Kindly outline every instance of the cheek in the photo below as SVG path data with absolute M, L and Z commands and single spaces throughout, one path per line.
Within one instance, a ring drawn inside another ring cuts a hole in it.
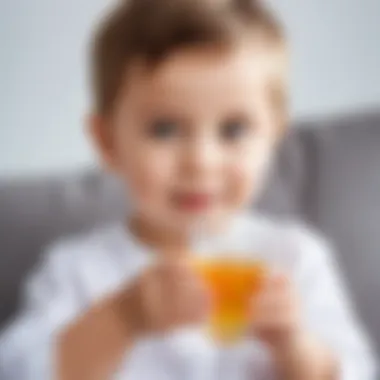
M 272 159 L 273 153 L 272 145 L 266 140 L 256 141 L 251 148 L 247 150 L 241 155 L 239 160 L 234 165 L 231 171 L 233 179 L 232 177 L 229 183 L 234 184 L 231 188 L 231 192 L 236 202 L 240 204 L 244 204 L 256 199 L 260 194 L 265 183 Z
M 154 147 L 148 142 L 131 142 L 120 150 L 119 158 L 119 174 L 124 179 L 133 198 L 138 203 L 143 203 L 151 207 L 156 203 L 163 199 L 167 194 L 174 175 L 175 168 L 173 164 L 176 160 L 172 160 L 170 151 L 160 148 Z

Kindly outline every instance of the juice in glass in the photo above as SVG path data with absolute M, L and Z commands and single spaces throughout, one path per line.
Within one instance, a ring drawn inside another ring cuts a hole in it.
M 266 265 L 262 262 L 223 254 L 223 257 L 207 258 L 197 258 L 195 265 L 196 271 L 210 291 L 212 298 L 212 309 L 208 325 L 208 329 L 212 336 L 217 342 L 226 343 L 232 343 L 237 341 L 243 337 L 247 327 L 251 310 L 250 304 L 253 297 L 257 296 L 261 288 L 267 272 Z

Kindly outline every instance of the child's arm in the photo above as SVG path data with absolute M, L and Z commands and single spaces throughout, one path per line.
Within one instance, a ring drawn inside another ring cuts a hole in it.
M 293 371 L 293 379 L 302 379 L 301 374 L 309 372 L 308 378 L 325 379 L 329 375 L 332 380 L 348 380 L 363 379 L 374 380 L 376 376 L 376 363 L 371 348 L 359 322 L 355 316 L 355 312 L 346 293 L 330 249 L 324 241 L 305 229 L 296 228 L 293 232 L 294 249 L 299 253 L 300 263 L 296 276 L 296 288 L 300 292 L 301 310 L 306 333 L 294 344 L 284 350 L 278 352 L 277 359 L 288 364 L 289 372 Z M 325 370 L 325 378 L 322 373 L 318 378 L 318 373 L 321 368 Z
M 347 380 L 341 377 L 338 359 L 334 352 L 324 343 L 319 340 L 317 336 L 303 332 L 292 340 L 282 347 L 273 347 L 273 351 L 276 368 L 282 379 L 287 380 L 302 380 L 306 379 L 311 380 Z
M 131 339 L 116 311 L 117 305 L 116 301 L 107 300 L 84 313 L 85 301 L 79 302 L 78 291 L 75 287 L 79 282 L 75 272 L 76 264 L 70 259 L 77 258 L 76 246 L 71 248 L 71 244 L 62 243 L 51 249 L 40 267 L 26 283 L 21 312 L 17 319 L 0 335 L 0 379 L 5 380 L 50 380 L 55 379 L 70 380 L 96 378 L 90 375 L 106 371 L 113 371 L 120 360 L 121 355 L 131 345 Z M 89 376 L 80 377 L 84 373 Z
M 324 241 L 310 232 L 300 230 L 299 235 L 299 249 L 301 255 L 304 248 L 304 260 L 300 267 L 297 287 L 302 290 L 302 301 L 305 306 L 306 323 L 309 330 L 320 339 L 332 353 L 336 360 L 337 378 L 346 380 L 365 379 L 372 380 L 377 378 L 377 365 L 373 350 L 361 324 L 357 318 L 355 309 L 349 298 L 337 267 L 332 250 Z
M 269 346 L 273 355 L 275 370 L 279 372 L 281 378 L 288 380 L 354 380 L 359 379 L 376 380 L 376 364 L 366 338 L 363 333 L 360 325 L 355 319 L 352 307 L 350 306 L 327 246 L 307 231 L 296 229 L 288 237 L 288 243 L 283 245 L 283 250 L 291 250 L 298 259 L 299 264 L 294 275 L 294 282 L 284 275 L 271 278 L 260 302 L 255 302 L 253 325 L 254 333 Z
M 275 372 L 283 380 L 335 380 L 337 371 L 337 361 L 334 353 L 304 326 L 301 316 L 299 301 L 293 284 L 286 274 L 275 274 L 269 277 L 259 299 L 253 301 L 252 334 L 266 344 L 273 357 L 272 368 L 263 369 L 263 363 L 259 363 L 251 370 L 256 372 L 265 371 L 271 373 L 272 378 Z
M 52 252 L 49 263 L 37 274 L 27 288 L 26 311 L 0 336 L 0 380 L 101 380 L 113 378 L 119 364 L 135 341 L 146 334 L 158 332 L 196 321 L 203 317 L 205 306 L 204 292 L 193 273 L 182 263 L 163 263 L 153 268 L 117 294 L 84 312 L 78 301 L 78 289 L 73 288 L 79 280 L 72 273 L 76 266 L 67 266 L 67 252 Z
M 65 329 L 59 337 L 56 350 L 56 365 L 57 379 L 62 380 L 86 380 L 109 379 L 117 372 L 119 364 L 124 359 L 135 342 L 136 337 L 133 328 L 129 328 L 120 309 L 120 305 L 123 301 L 124 295 L 120 294 L 97 305 L 79 319 Z

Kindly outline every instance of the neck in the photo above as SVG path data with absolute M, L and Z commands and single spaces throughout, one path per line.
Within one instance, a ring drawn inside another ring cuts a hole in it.
M 144 218 L 139 215 L 135 215 L 130 219 L 129 228 L 135 237 L 142 243 L 147 246 L 154 248 L 154 250 L 160 252 L 166 256 L 175 256 L 191 254 L 194 249 L 194 238 L 197 239 L 196 235 L 197 231 L 191 231 L 172 228 L 159 223 L 152 222 Z M 199 239 L 207 239 L 213 236 L 217 236 L 226 233 L 231 224 L 226 221 L 220 221 L 217 223 L 213 223 L 213 227 L 201 227 L 199 233 Z
M 134 216 L 131 220 L 129 226 L 132 233 L 136 236 L 139 241 L 148 246 L 152 247 L 160 252 L 164 252 L 167 255 L 175 255 L 177 258 L 179 253 L 183 255 L 190 251 L 190 243 L 189 234 L 177 230 L 173 230 L 157 224 L 151 223 L 138 216 Z

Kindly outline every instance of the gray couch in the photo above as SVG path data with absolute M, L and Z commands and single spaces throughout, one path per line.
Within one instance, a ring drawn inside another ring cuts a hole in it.
M 368 112 L 344 117 L 301 123 L 294 128 L 280 150 L 277 165 L 273 172 L 272 180 L 265 195 L 260 203 L 260 207 L 279 216 L 298 216 L 313 224 L 330 238 L 337 250 L 337 255 L 360 314 L 379 348 L 380 346 L 380 123 L 380 112 Z M 46 178 L 4 179 L 0 181 L 0 326 L 15 312 L 21 282 L 25 275 L 36 262 L 44 246 L 59 237 L 119 218 L 123 211 L 123 205 L 117 183 L 100 172 L 91 169 L 79 173 Z

